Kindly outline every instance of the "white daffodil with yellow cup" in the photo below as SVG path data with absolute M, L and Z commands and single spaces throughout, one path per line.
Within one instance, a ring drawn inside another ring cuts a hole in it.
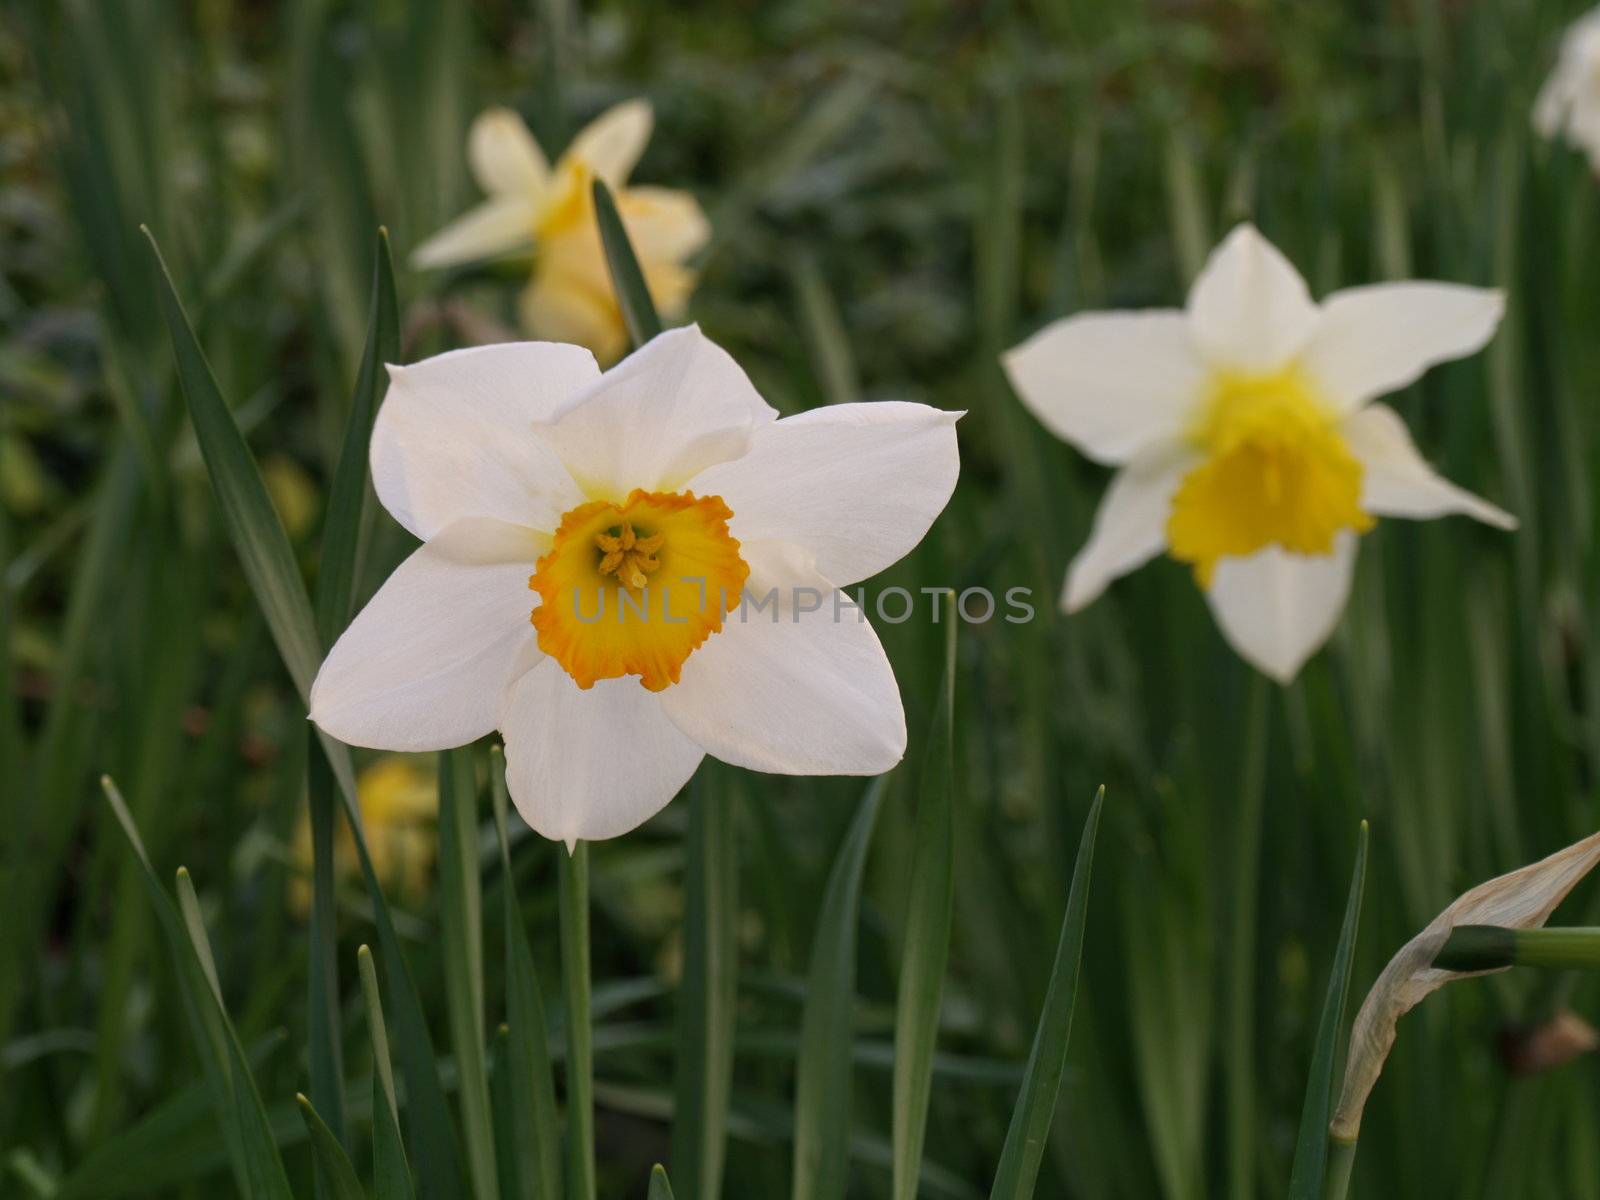
M 1184 310 L 1084 313 L 1053 323 L 1006 355 L 1004 365 L 1021 399 L 1048 428 L 1096 461 L 1117 468 L 1085 546 L 1070 565 L 1061 605 L 1070 614 L 1093 602 L 1110 582 L 1164 551 L 1190 565 L 1227 640 L 1242 657 L 1285 684 L 1333 631 L 1347 600 L 1359 538 L 1381 517 L 1430 518 L 1458 512 L 1509 530 L 1516 524 L 1506 512 L 1442 479 L 1420 456 L 1399 416 L 1376 399 L 1411 384 L 1432 365 L 1474 353 L 1490 339 L 1504 311 L 1497 291 L 1433 282 L 1388 283 L 1342 290 L 1317 303 L 1294 266 L 1250 225 L 1241 225 L 1216 249 L 1194 283 Z
M 613 107 L 581 130 L 553 167 L 521 117 L 505 107 L 487 110 L 473 122 L 468 141 L 469 166 L 487 199 L 422 243 L 411 256 L 414 267 L 430 269 L 533 251 L 533 275 L 518 304 L 522 322 L 530 336 L 586 346 L 605 364 L 616 360 L 627 347 L 627 332 L 608 272 L 594 207 L 592 185 L 597 178 L 610 187 L 656 308 L 668 320 L 684 311 L 697 275 L 686 263 L 709 238 L 709 225 L 696 199 L 685 190 L 629 185 L 629 178 L 649 139 L 654 121 L 650 104 L 636 99 Z
M 1532 120 L 1536 131 L 1547 140 L 1561 135 L 1571 145 L 1585 153 L 1594 172 L 1600 176 L 1600 7 L 1575 20 L 1563 36 L 1556 65 L 1539 92 Z
M 949 499 L 959 471 L 954 414 L 904 402 L 842 404 L 779 420 L 731 357 L 691 327 L 665 332 L 602 375 L 589 351 L 568 344 L 516 343 L 461 350 L 397 368 L 374 428 L 370 461 L 377 494 L 390 514 L 425 543 L 396 570 L 330 651 L 311 689 L 311 719 L 349 744 L 391 750 L 441 749 L 466 744 L 498 728 L 505 742 L 508 789 L 522 816 L 543 836 L 571 843 L 625 834 L 666 805 L 707 753 L 732 764 L 776 774 L 879 775 L 902 758 L 907 733 L 895 675 L 872 627 L 840 588 L 878 573 L 914 548 Z

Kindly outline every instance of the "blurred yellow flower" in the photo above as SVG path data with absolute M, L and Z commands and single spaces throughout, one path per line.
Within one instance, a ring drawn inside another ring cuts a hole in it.
M 374 869 L 385 889 L 397 889 L 401 896 L 416 898 L 427 892 L 436 851 L 437 775 L 430 758 L 389 754 L 366 767 L 357 777 L 358 804 Z M 302 917 L 310 911 L 313 850 L 308 814 L 303 812 L 294 836 L 293 853 L 297 874 L 291 887 L 290 905 Z M 357 876 L 360 872 L 353 839 L 341 815 L 336 818 L 335 875 L 340 880 Z
M 684 264 L 709 238 L 709 225 L 696 199 L 685 191 L 654 187 L 628 187 L 628 178 L 649 139 L 654 119 L 647 101 L 632 100 L 613 107 L 582 130 L 552 168 L 521 117 L 506 108 L 489 109 L 475 120 L 469 136 L 469 166 L 488 198 L 424 242 L 412 255 L 413 266 L 425 269 L 533 250 L 534 273 L 518 307 L 529 336 L 585 345 L 605 364 L 618 359 L 627 348 L 627 334 L 606 266 L 593 203 L 592 182 L 597 177 L 610 186 L 657 309 L 668 320 L 682 313 L 696 281 L 696 272 Z

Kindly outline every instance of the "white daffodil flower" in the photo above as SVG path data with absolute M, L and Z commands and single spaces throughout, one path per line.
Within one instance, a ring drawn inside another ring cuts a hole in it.
M 473 121 L 468 144 L 469 166 L 488 198 L 423 243 L 412 255 L 412 264 L 422 270 L 534 251 L 534 274 L 518 305 L 524 325 L 532 336 L 586 346 L 604 362 L 614 361 L 627 347 L 627 333 L 609 276 L 593 204 L 592 181 L 598 177 L 610 187 L 657 310 L 669 319 L 683 312 L 697 275 L 684 263 L 708 241 L 709 225 L 696 199 L 684 190 L 628 185 L 629 176 L 648 142 L 654 121 L 650 104 L 637 99 L 612 107 L 582 130 L 552 168 L 521 116 L 506 108 L 489 109 Z
M 505 742 L 508 789 L 522 816 L 542 835 L 567 842 L 616 836 L 634 828 L 670 801 L 707 753 L 732 764 L 776 774 L 879 774 L 895 765 L 906 747 L 905 718 L 895 678 L 874 630 L 840 588 L 881 571 L 915 547 L 952 494 L 959 467 L 953 413 L 902 402 L 846 403 L 779 420 L 735 362 L 694 327 L 667 331 L 602 375 L 586 349 L 554 343 L 516 343 L 461 350 L 390 370 L 391 384 L 373 431 L 371 458 L 376 493 L 390 514 L 424 543 L 396 570 L 332 648 L 311 690 L 311 719 L 349 744 L 403 752 L 461 746 L 499 728 Z
M 1534 129 L 1547 140 L 1563 134 L 1569 144 L 1587 153 L 1593 171 L 1600 175 L 1600 8 L 1590 12 L 1571 25 L 1564 35 L 1556 65 L 1537 97 L 1533 117 Z
M 1005 356 L 1004 367 L 1023 402 L 1049 429 L 1098 462 L 1119 468 L 1095 517 L 1089 542 L 1070 565 L 1061 605 L 1070 614 L 1090 604 L 1110 582 L 1164 551 L 1191 565 L 1226 639 L 1243 658 L 1285 684 L 1332 633 L 1347 599 L 1359 535 L 1371 529 L 1377 516 L 1425 518 L 1459 512 L 1510 530 L 1513 517 L 1442 479 L 1421 459 L 1397 413 L 1373 400 L 1412 383 L 1431 365 L 1473 353 L 1489 340 L 1504 310 L 1499 292 L 1441 283 L 1403 282 L 1347 289 L 1316 303 L 1293 265 L 1250 225 L 1240 225 L 1213 254 L 1192 287 L 1185 310 L 1085 313 L 1053 323 Z

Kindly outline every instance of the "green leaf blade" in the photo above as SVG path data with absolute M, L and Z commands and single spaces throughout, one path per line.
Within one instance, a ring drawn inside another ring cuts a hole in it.
M 1368 824 L 1361 822 L 1348 899 L 1318 1027 L 1297 1138 L 1288 1194 L 1290 1200 L 1322 1200 L 1327 1173 L 1330 1113 L 1333 1101 L 1334 1079 L 1364 889 L 1369 837 Z
M 1052 974 L 1018 1100 L 1015 1106 L 991 1193 L 991 1200 L 1028 1200 L 1033 1194 L 1064 1071 L 1078 981 L 1094 851 L 1104 798 L 1103 786 L 1097 793 L 1086 820 L 1075 865 Z
M 662 331 L 662 324 L 652 299 L 643 273 L 610 190 L 602 180 L 596 179 L 593 184 L 593 195 L 598 225 L 613 288 L 626 326 L 635 348 L 643 345 Z
M 892 1194 L 895 1200 L 916 1200 L 924 1147 L 943 980 L 948 960 L 954 896 L 954 803 L 953 720 L 957 625 L 953 592 L 941 598 L 946 635 L 943 684 L 925 755 L 917 813 L 905 935 L 896 1008 L 893 1089 L 893 1161 Z
M 881 776 L 870 786 L 837 854 L 826 887 L 811 956 L 798 1055 L 793 1156 L 793 1195 L 796 1200 L 838 1200 L 845 1195 L 849 1172 L 852 1016 L 854 1008 L 858 910 L 865 861 L 887 777 Z

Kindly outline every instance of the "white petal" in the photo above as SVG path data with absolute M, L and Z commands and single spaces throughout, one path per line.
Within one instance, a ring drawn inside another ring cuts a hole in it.
M 834 584 L 845 585 L 874 575 L 900 559 L 918 544 L 953 492 L 960 467 L 954 424 L 960 415 L 909 402 L 834 404 L 757 428 L 745 456 L 713 466 L 688 483 L 697 495 L 719 495 L 732 510 L 731 532 L 740 540 L 780 539 L 811 551 L 815 569 Z
M 1195 461 L 1194 455 L 1179 449 L 1165 449 L 1142 457 L 1119 471 L 1113 479 L 1095 515 L 1090 538 L 1070 564 L 1061 603 L 1067 613 L 1078 612 L 1098 598 L 1111 581 L 1139 567 L 1166 547 L 1172 496 Z
M 1270 372 L 1285 366 L 1311 336 L 1318 314 L 1302 276 L 1283 254 L 1249 224 L 1241 224 L 1214 251 L 1192 287 L 1186 304 L 1193 336 L 1210 362 L 1219 368 L 1248 372 Z
M 530 616 L 534 600 L 527 579 L 541 548 L 533 532 L 492 520 L 471 519 L 455 523 L 410 555 L 390 577 L 333 646 L 311 689 L 311 717 L 323 730 L 351 745 L 398 751 L 436 750 L 469 743 L 495 727 L 504 690 L 512 672 L 536 656 Z
M 1504 296 L 1498 291 L 1433 282 L 1400 282 L 1352 288 L 1332 294 L 1325 300 L 1317 327 L 1301 356 L 1301 367 L 1320 385 L 1319 390 L 1342 412 L 1353 411 L 1365 402 L 1409 385 L 1435 364 L 1475 353 L 1491 338 L 1504 312 Z
M 1352 452 L 1364 466 L 1362 509 L 1377 516 L 1428 518 L 1460 513 L 1506 530 L 1516 529 L 1517 519 L 1496 506 L 1460 488 L 1438 475 L 1418 452 L 1401 418 L 1390 407 L 1374 404 L 1346 419 L 1342 430 Z
M 532 204 L 525 196 L 503 196 L 485 201 L 444 227 L 416 248 L 411 255 L 411 265 L 417 269 L 430 269 L 498 257 L 528 248 L 531 244 L 535 216 Z
M 649 140 L 653 126 L 653 111 L 648 101 L 636 99 L 618 104 L 596 118 L 575 136 L 564 157 L 584 162 L 613 189 L 624 185 Z
M 635 488 L 676 491 L 705 468 L 746 452 L 754 427 L 775 421 L 776 411 L 765 403 L 735 361 L 693 326 L 663 332 L 608 371 L 587 390 L 575 397 L 538 432 L 590 495 L 619 499 Z
M 906 744 L 905 716 L 893 671 L 872 627 L 848 596 L 813 576 L 808 590 L 784 587 L 774 603 L 758 613 L 747 603 L 727 616 L 723 631 L 710 637 L 685 663 L 679 683 L 660 694 L 665 712 L 679 728 L 711 754 L 728 763 L 770 773 L 802 775 L 878 775 L 892 768 L 903 756 Z
M 1331 556 L 1298 556 L 1273 545 L 1247 558 L 1224 558 L 1217 563 L 1207 598 L 1224 636 L 1239 655 L 1282 684 L 1290 683 L 1306 660 L 1327 640 L 1336 626 L 1348 598 L 1358 540 L 1356 535 L 1347 530 L 1338 535 Z
M 1126 462 L 1145 447 L 1177 437 L 1202 397 L 1206 371 L 1194 348 L 1187 318 L 1176 311 L 1084 313 L 1049 325 L 1003 356 L 1003 365 L 1020 399 L 1051 431 L 1097 461 L 1114 465 Z
M 391 384 L 375 421 L 371 446 L 374 486 L 386 509 L 414 535 L 427 540 L 454 519 L 485 515 L 542 530 L 554 529 L 561 513 L 580 499 L 560 462 L 536 437 L 533 425 L 600 376 L 592 355 L 580 347 L 530 341 L 473 348 L 445 353 L 406 367 L 390 367 Z
M 540 835 L 569 843 L 614 837 L 631 831 L 665 806 L 690 778 L 705 753 L 665 717 L 659 697 L 631 678 L 601 680 L 585 691 L 552 659 L 522 675 L 508 690 L 499 724 L 505 743 L 508 791 L 520 814 Z
M 520 115 L 508 108 L 496 107 L 485 111 L 475 119 L 469 132 L 468 157 L 473 176 L 484 191 L 492 196 L 515 196 L 527 201 L 535 200 L 548 184 L 550 170 L 546 157 Z

